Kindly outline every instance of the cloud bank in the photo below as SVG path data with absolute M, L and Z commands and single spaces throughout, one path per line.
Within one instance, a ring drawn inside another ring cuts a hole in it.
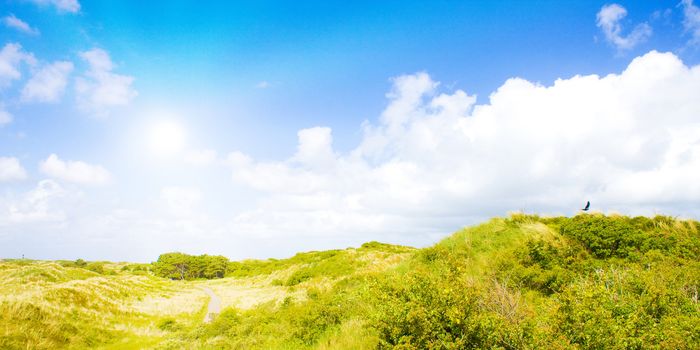
M 365 122 L 363 139 L 353 150 L 343 153 L 333 149 L 331 128 L 316 127 L 299 131 L 297 151 L 286 160 L 273 162 L 257 161 L 239 152 L 230 153 L 228 160 L 234 182 L 256 190 L 260 196 L 257 207 L 237 216 L 233 222 L 235 230 L 262 235 L 329 234 L 356 232 L 401 232 L 409 234 L 445 232 L 474 218 L 502 215 L 511 210 L 572 214 L 588 199 L 597 209 L 650 214 L 656 211 L 698 216 L 697 202 L 700 198 L 700 184 L 696 179 L 700 171 L 700 67 L 687 67 L 673 54 L 653 51 L 635 59 L 621 74 L 579 76 L 555 81 L 553 85 L 546 86 L 516 78 L 510 79 L 489 97 L 488 103 L 476 105 L 476 98 L 461 90 L 446 92 L 425 72 L 394 78 L 387 106 L 377 123 Z
M 360 142 L 346 150 L 334 146 L 333 129 L 320 125 L 299 130 L 297 146 L 282 160 L 262 160 L 238 151 L 226 153 L 211 149 L 183 153 L 180 165 L 163 169 L 164 177 L 152 179 L 134 190 L 135 183 L 115 176 L 112 193 L 84 185 L 104 184 L 113 177 L 101 166 L 50 156 L 38 166 L 47 178 L 24 192 L 0 193 L 0 225 L 5 235 L 39 234 L 48 250 L 56 244 L 79 244 L 96 257 L 147 261 L 168 250 L 229 255 L 233 258 L 283 256 L 301 250 L 339 247 L 371 240 L 418 245 L 427 244 L 463 226 L 514 210 L 572 216 L 590 199 L 594 210 L 650 215 L 657 213 L 699 218 L 700 192 L 700 110 L 700 66 L 689 67 L 673 54 L 653 51 L 634 59 L 620 74 L 573 76 L 545 85 L 513 77 L 482 101 L 465 91 L 445 87 L 424 71 L 392 78 L 386 106 L 376 119 L 362 123 Z M 10 158 L 0 169 L 9 169 L 5 182 L 25 179 L 18 161 Z M 142 181 L 141 174 L 130 174 Z

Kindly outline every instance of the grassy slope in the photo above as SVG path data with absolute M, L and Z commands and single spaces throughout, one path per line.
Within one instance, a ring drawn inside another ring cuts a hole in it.
M 459 232 L 430 248 L 422 250 L 378 292 L 380 320 L 375 323 L 383 346 L 403 345 L 407 348 L 580 348 L 613 349 L 661 348 L 700 348 L 700 305 L 698 301 L 698 289 L 700 285 L 700 223 L 693 221 L 675 220 L 667 217 L 633 218 L 595 214 L 566 218 L 540 218 L 536 216 L 515 215 L 507 219 L 497 219 Z
M 178 283 L 119 271 L 114 275 L 99 275 L 83 269 L 42 262 L 0 264 L 0 308 L 0 348 L 40 348 L 110 346 L 114 348 L 290 349 L 449 348 L 596 348 L 600 349 L 673 348 L 700 348 L 700 241 L 700 223 L 667 218 L 633 218 L 593 214 L 567 218 L 540 218 L 535 216 L 515 215 L 461 230 L 433 246 L 421 250 L 373 243 L 357 249 L 302 253 L 290 259 L 237 262 L 227 279 Z M 196 287 L 207 286 L 223 298 L 224 312 L 211 324 L 200 323 L 207 299 Z
M 137 275 L 122 272 L 114 266 L 107 265 L 101 274 L 82 268 L 66 266 L 53 262 L 31 261 L 3 261 L 0 266 L 0 349 L 15 349 L 92 348 L 113 345 L 117 348 L 140 348 L 142 344 L 156 344 L 167 334 L 156 326 L 173 310 L 185 322 L 199 322 L 199 318 L 195 317 L 206 300 L 194 287 L 176 283 L 145 275 Z M 150 309 L 141 302 L 146 298 L 170 300 L 178 297 L 188 301 L 185 308 L 162 307 Z

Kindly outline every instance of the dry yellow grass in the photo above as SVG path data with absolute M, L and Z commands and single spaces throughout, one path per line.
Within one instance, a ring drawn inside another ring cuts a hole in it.
M 130 305 L 133 311 L 156 316 L 173 316 L 185 313 L 193 314 L 198 312 L 208 301 L 208 296 L 193 283 L 189 282 L 173 282 L 166 283 L 167 287 L 157 293 L 150 294 L 132 302 Z
M 152 344 L 166 335 L 158 326 L 164 317 L 172 316 L 184 323 L 199 322 L 198 313 L 208 300 L 207 296 L 190 283 L 180 283 L 144 275 L 135 275 L 108 268 L 103 275 L 77 267 L 63 266 L 54 262 L 0 262 L 0 282 L 0 349 L 11 349 L 91 348 L 117 342 L 123 347 L 144 348 L 143 344 Z
M 211 289 L 221 298 L 223 308 L 229 307 L 233 307 L 244 310 L 253 308 L 257 305 L 273 301 L 280 302 L 288 296 L 292 296 L 298 299 L 305 297 L 305 292 L 300 289 L 292 291 L 289 288 L 281 286 L 271 286 L 269 276 L 258 276 L 246 278 L 228 278 L 197 282 Z

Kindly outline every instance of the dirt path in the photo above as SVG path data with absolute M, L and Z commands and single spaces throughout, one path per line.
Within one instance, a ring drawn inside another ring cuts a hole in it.
M 209 301 L 207 314 L 205 316 L 204 322 L 207 323 L 211 322 L 215 317 L 215 316 L 221 312 L 221 299 L 209 288 L 204 287 L 202 288 L 210 297 L 210 301 Z

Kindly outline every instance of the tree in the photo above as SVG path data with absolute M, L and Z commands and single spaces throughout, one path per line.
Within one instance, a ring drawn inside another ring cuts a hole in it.
M 226 257 L 204 255 L 194 256 L 176 252 L 174 253 L 168 253 L 160 255 L 158 259 L 154 264 L 154 273 L 158 276 L 167 278 L 180 280 L 187 279 L 205 278 L 209 279 L 218 278 L 223 278 L 226 274 L 229 261 Z
M 167 278 L 183 280 L 186 279 L 189 268 L 189 255 L 177 252 L 175 253 L 168 253 L 160 255 L 157 261 L 154 265 L 154 271 L 156 275 Z
M 223 278 L 226 274 L 229 261 L 226 257 L 220 256 L 207 256 L 206 267 L 204 273 L 204 277 L 208 279 L 219 278 Z

